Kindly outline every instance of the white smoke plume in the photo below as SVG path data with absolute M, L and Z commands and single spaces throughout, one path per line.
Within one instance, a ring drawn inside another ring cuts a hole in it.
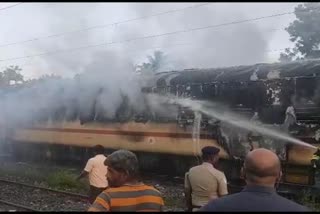
M 86 116 L 92 114 L 92 108 L 96 108 L 96 112 L 102 112 L 104 118 L 113 118 L 125 99 L 129 102 L 133 109 L 138 112 L 144 112 L 146 108 L 144 99 L 140 94 L 142 83 L 134 72 L 134 65 L 143 62 L 147 54 L 152 54 L 153 50 L 145 51 L 154 47 L 169 47 L 161 48 L 170 60 L 162 65 L 160 70 L 170 70 L 200 67 L 210 67 L 225 66 L 254 63 L 264 61 L 269 38 L 273 32 L 263 32 L 256 22 L 219 28 L 134 41 L 126 43 L 103 46 L 65 53 L 53 54 L 32 58 L 33 64 L 26 67 L 21 66 L 24 72 L 31 72 L 38 77 L 44 74 L 56 74 L 69 79 L 48 80 L 6 95 L 2 102 L 5 102 L 6 110 L 3 115 L 12 121 L 29 121 L 47 113 L 52 114 L 57 108 L 63 108 L 71 116 L 75 108 Z M 25 44 L 23 53 L 31 54 L 57 50 L 63 50 L 90 45 L 112 42 L 117 42 L 140 37 L 240 20 L 263 15 L 261 14 L 250 14 L 244 6 L 231 7 L 227 4 L 212 4 L 175 13 L 112 26 L 112 27 L 80 32 L 59 37 L 45 39 Z M 42 20 L 47 30 L 47 35 L 115 22 L 121 20 L 142 16 L 171 9 L 177 9 L 193 4 L 167 4 L 159 3 L 151 4 L 77 3 L 47 4 L 36 4 L 39 12 L 47 19 Z M 266 29 L 275 27 L 277 20 L 269 22 L 263 22 Z M 179 44 L 191 41 L 192 45 L 175 47 L 171 44 Z M 27 26 L 23 26 L 22 30 L 28 31 Z M 150 102 L 150 105 L 155 107 L 158 105 Z M 128 14 L 125 19 L 121 14 Z M 37 17 L 42 17 L 37 14 L 32 14 Z

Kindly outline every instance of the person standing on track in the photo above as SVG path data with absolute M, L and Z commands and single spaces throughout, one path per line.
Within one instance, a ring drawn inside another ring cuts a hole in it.
M 104 154 L 104 147 L 101 145 L 97 145 L 93 147 L 93 148 L 95 156 L 87 161 L 87 163 L 84 169 L 81 173 L 77 178 L 77 180 L 78 180 L 84 177 L 89 176 L 90 189 L 89 194 L 89 200 L 91 204 L 92 204 L 98 195 L 104 190 L 108 187 L 108 181 L 106 180 L 107 168 L 104 164 L 105 159 L 106 161 L 106 157 Z
M 212 146 L 207 146 L 202 149 L 202 157 L 203 163 L 200 165 L 191 168 L 185 175 L 185 194 L 187 205 L 188 211 L 195 211 L 210 201 L 210 199 L 214 199 L 228 194 L 226 177 L 224 173 L 216 169 L 214 166 L 219 159 L 218 152 L 219 154 L 220 149 Z

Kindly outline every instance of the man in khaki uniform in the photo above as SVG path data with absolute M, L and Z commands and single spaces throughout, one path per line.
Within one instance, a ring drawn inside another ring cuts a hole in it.
M 214 168 L 214 166 L 219 159 L 218 152 L 219 154 L 220 149 L 212 146 L 207 146 L 202 149 L 202 156 L 203 164 L 193 167 L 186 173 L 185 178 L 185 195 L 187 203 L 188 211 L 194 211 L 198 209 L 202 206 L 206 204 L 211 200 L 228 194 L 226 177 L 225 177 L 224 173 Z

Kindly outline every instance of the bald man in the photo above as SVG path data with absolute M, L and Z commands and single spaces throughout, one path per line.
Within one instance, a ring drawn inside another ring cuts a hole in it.
M 269 150 L 265 149 L 256 149 L 247 154 L 242 171 L 247 185 L 240 193 L 230 195 L 211 201 L 200 209 L 200 211 L 257 211 L 310 211 L 308 208 L 291 201 L 277 194 L 275 188 L 276 183 L 281 179 L 281 165 L 279 159 L 276 154 Z

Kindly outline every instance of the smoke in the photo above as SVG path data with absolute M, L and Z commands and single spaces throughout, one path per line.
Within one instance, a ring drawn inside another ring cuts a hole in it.
M 245 23 L 247 24 L 233 25 L 223 27 L 185 33 L 181 33 L 177 34 L 153 39 L 154 43 L 160 44 L 164 47 L 174 43 L 190 42 L 191 45 L 172 47 L 166 50 L 171 60 L 170 68 L 177 69 L 228 66 L 246 64 L 250 64 L 265 61 L 266 57 L 266 51 L 268 44 L 268 39 L 272 33 L 267 33 L 260 29 L 257 23 Z M 165 16 L 157 17 L 144 21 L 147 26 L 151 26 L 155 33 L 163 33 L 192 28 L 201 27 L 241 20 L 250 18 L 242 8 L 238 11 L 233 11 L 230 5 L 213 4 L 201 7 L 189 9 L 185 11 Z M 151 13 L 149 4 L 133 5 L 134 11 L 140 16 L 146 15 L 146 12 Z M 157 12 L 168 5 L 157 4 L 153 8 L 157 8 Z
M 317 83 L 317 87 L 314 92 L 314 95 L 313 100 L 316 105 L 320 107 L 320 80 L 318 80 Z
M 97 52 L 93 55 L 91 62 L 84 67 L 86 72 L 75 76 L 74 78 L 54 78 L 50 77 L 32 81 L 17 88 L 12 92 L 4 90 L 2 100 L 4 108 L 0 116 L 11 126 L 19 126 L 30 125 L 34 123 L 53 121 L 67 121 L 80 119 L 81 123 L 93 121 L 127 121 L 135 118 L 136 115 L 143 114 L 155 114 L 159 117 L 167 117 L 175 118 L 176 108 L 168 107 L 154 102 L 143 95 L 141 91 L 145 81 L 143 77 L 138 75 L 134 72 L 134 66 L 130 59 L 114 52 L 105 50 Z
M 41 4 L 39 6 L 49 23 L 47 27 L 48 29 L 46 34 L 51 35 L 58 34 L 62 32 L 68 32 L 88 27 L 93 24 L 90 20 L 90 14 L 98 6 L 95 4 L 91 4 L 87 3 L 74 5 L 69 3 L 64 3 L 62 4 Z M 76 51 L 74 52 L 70 52 L 46 55 L 40 58 L 35 59 L 41 66 L 35 66 L 41 68 L 39 75 L 48 74 L 55 74 L 66 77 L 72 77 L 78 73 L 84 72 L 83 65 L 90 63 L 92 56 L 94 52 L 90 51 Z M 63 36 L 44 39 L 28 44 L 34 53 L 38 53 L 69 49 L 92 44 L 93 38 L 96 33 L 93 33 L 89 31 L 83 31 L 75 34 L 67 34 Z
M 42 66 L 46 72 L 70 77 L 75 74 L 86 71 L 83 66 L 89 63 L 95 53 L 103 48 L 129 57 L 136 65 L 147 60 L 146 56 L 151 54 L 156 50 L 162 50 L 167 55 L 169 60 L 162 64 L 161 70 L 172 70 L 199 67 L 197 68 L 228 66 L 261 62 L 266 60 L 268 41 L 273 32 L 268 32 L 269 27 L 274 29 L 276 25 L 275 20 L 267 21 L 247 23 L 215 28 L 150 38 L 123 43 L 119 43 L 68 53 L 55 54 L 43 57 Z M 131 22 L 119 24 L 104 28 L 81 32 L 47 40 L 42 40 L 34 43 L 33 49 L 38 52 L 49 50 L 61 50 L 88 45 L 112 42 L 119 42 L 136 38 L 194 28 L 248 19 L 262 14 L 247 13 L 254 8 L 246 6 L 247 7 L 236 6 L 232 7 L 228 4 L 212 4 L 206 6 L 191 8 L 178 12 L 165 15 L 152 17 Z M 50 22 L 49 29 L 52 34 L 105 24 L 136 17 L 142 17 L 173 9 L 182 8 L 196 4 L 180 4 L 149 3 L 144 4 L 128 4 L 120 9 L 122 13 L 127 13 L 127 17 L 114 20 L 109 18 L 101 19 L 101 17 L 111 17 L 111 15 L 102 15 L 102 10 L 98 7 L 104 8 L 107 14 L 112 14 L 113 8 L 118 8 L 113 4 L 77 4 L 75 8 L 71 4 L 43 5 L 43 11 Z M 263 30 L 259 25 L 265 26 Z M 187 44 L 176 46 L 176 44 Z M 95 12 L 99 15 L 94 16 Z
M 45 80 L 9 94 L 6 97 L 6 110 L 4 115 L 12 121 L 30 121 L 44 115 L 54 118 L 58 117 L 61 112 L 71 118 L 78 112 L 85 118 L 93 116 L 91 112 L 95 112 L 94 119 L 98 116 L 108 119 L 117 117 L 118 111 L 123 105 L 132 107 L 132 111 L 144 113 L 146 109 L 150 108 L 162 115 L 169 112 L 175 115 L 175 111 L 166 109 L 140 95 L 143 77 L 134 74 L 134 65 L 146 61 L 146 55 L 151 55 L 154 50 L 146 50 L 155 47 L 161 47 L 168 59 L 160 66 L 160 70 L 170 70 L 197 67 L 213 67 L 255 63 L 264 60 L 269 34 L 261 31 L 256 22 L 219 28 L 197 31 L 141 40 L 120 44 L 109 45 L 58 54 L 51 54 L 34 59 L 34 66 L 27 67 L 38 76 L 45 74 L 57 74 L 65 79 Z M 240 7 L 232 9 L 228 4 L 220 5 L 212 4 L 175 13 L 112 26 L 112 27 L 80 32 L 59 37 L 54 37 L 33 42 L 26 45 L 34 53 L 40 53 L 49 51 L 70 49 L 90 45 L 112 42 L 117 42 L 140 37 L 240 20 L 254 17 L 259 15 L 247 16 L 247 11 Z M 58 4 L 39 4 L 40 13 L 46 17 L 44 21 L 47 31 L 47 35 L 116 22 L 120 20 L 148 15 L 171 9 L 181 8 L 191 4 L 164 4 L 160 3 L 144 4 L 128 4 L 124 7 L 118 4 L 60 3 Z M 180 44 L 187 42 L 193 45 L 175 47 L 173 44 Z
M 1 98 L 3 108 L 0 115 L 4 122 L 10 125 L 15 124 L 19 124 L 24 125 L 30 122 L 34 117 L 41 118 L 45 114 L 50 112 L 50 108 L 53 109 L 57 104 L 59 100 L 52 100 L 52 98 L 62 82 L 58 81 L 52 79 L 52 80 L 38 83 L 23 89 L 16 88 L 10 89 L 13 91 L 4 91 Z
M 97 99 L 97 105 L 98 111 L 104 112 L 106 118 L 114 118 L 117 109 L 121 104 L 123 100 L 123 97 L 127 97 L 128 101 L 135 110 L 139 111 L 139 104 L 141 101 L 141 88 L 139 80 L 134 73 L 134 67 L 130 59 L 109 51 L 101 51 L 94 54 L 93 61 L 86 66 L 87 73 L 81 76 L 80 82 L 84 91 L 84 94 L 79 94 L 81 102 L 80 106 L 86 107 L 85 103 L 91 98 L 95 98 L 96 93 L 100 89 L 99 95 Z
M 160 37 L 151 38 L 120 44 L 109 45 L 72 52 L 48 55 L 36 60 L 39 74 L 52 73 L 70 77 L 85 71 L 84 65 L 90 63 L 95 52 L 104 48 L 129 57 L 136 64 L 146 61 L 146 55 L 151 54 L 155 49 L 164 51 L 168 56 L 169 60 L 162 64 L 162 70 L 169 70 L 199 67 L 209 67 L 230 66 L 244 64 L 250 64 L 265 61 L 268 39 L 272 36 L 272 32 L 268 32 L 269 27 L 274 29 L 277 25 L 277 21 L 272 19 L 258 22 L 230 25 L 222 27 L 169 35 Z M 259 13 L 252 13 L 256 8 L 251 5 L 231 4 L 212 4 L 204 6 L 186 9 L 178 12 L 134 21 L 98 29 L 71 34 L 60 37 L 55 37 L 32 42 L 29 46 L 35 53 L 53 50 L 63 50 L 83 46 L 103 43 L 124 41 L 130 39 L 176 31 L 225 23 L 247 19 L 263 15 Z M 136 17 L 142 17 L 174 9 L 178 9 L 197 4 L 182 3 L 169 4 L 161 3 L 127 4 L 123 5 L 115 4 L 65 3 L 61 4 L 39 4 L 38 6 L 41 10 L 41 14 L 46 17 L 45 25 L 48 30 L 47 35 L 63 32 L 67 32 L 88 27 L 107 24 Z M 275 8 L 270 7 L 266 14 L 274 13 Z M 174 46 L 174 44 L 191 43 L 187 45 Z M 128 14 L 123 17 L 114 14 Z M 265 5 L 257 6 L 257 8 L 262 9 Z

